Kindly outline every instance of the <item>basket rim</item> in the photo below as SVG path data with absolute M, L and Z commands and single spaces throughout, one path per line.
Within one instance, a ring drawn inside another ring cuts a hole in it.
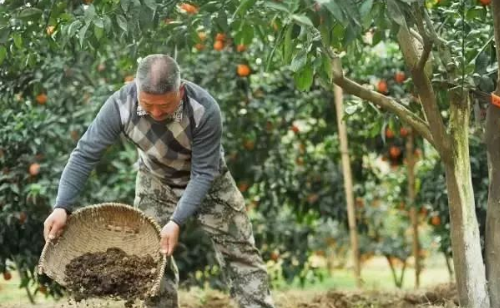
M 68 220 L 66 224 L 68 224 L 71 219 L 77 218 L 87 211 L 98 210 L 105 208 L 118 208 L 133 212 L 139 215 L 143 219 L 149 222 L 155 229 L 159 238 L 160 238 L 161 228 L 157 221 L 144 213 L 144 212 L 137 208 L 128 204 L 113 202 L 104 202 L 80 207 L 69 215 L 68 216 Z M 55 241 L 50 240 L 45 242 L 45 244 L 39 259 L 38 267 L 38 274 L 45 274 L 62 286 L 67 286 L 64 282 L 57 281 L 47 273 L 45 272 L 46 260 L 46 255 L 51 246 L 55 245 Z M 160 266 L 160 270 L 152 288 L 148 295 L 153 296 L 157 295 L 159 292 L 160 285 L 163 278 L 167 262 L 167 257 L 163 254 L 161 254 Z

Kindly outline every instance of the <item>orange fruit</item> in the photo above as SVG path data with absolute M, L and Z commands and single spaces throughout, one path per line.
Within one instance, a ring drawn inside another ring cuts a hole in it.
M 179 7 L 187 13 L 193 15 L 197 13 L 198 13 L 199 8 L 195 6 L 187 3 L 182 3 Z
M 214 47 L 215 50 L 219 51 L 223 50 L 224 46 L 224 42 L 220 40 L 216 40 L 216 42 L 215 42 L 213 47 Z
M 78 131 L 74 130 L 73 129 L 70 133 L 70 136 L 72 140 L 76 142 L 77 141 L 79 140 L 79 135 Z
M 53 34 L 55 30 L 55 26 L 47 26 L 46 31 L 47 35 L 49 35 L 49 36 Z
M 404 138 L 405 137 L 408 135 L 409 131 L 407 128 L 403 127 L 401 127 L 400 130 L 400 136 Z
M 439 216 L 433 216 L 431 220 L 431 224 L 435 226 L 439 226 L 441 224 L 441 220 Z
M 421 154 L 422 156 L 422 152 L 421 150 L 417 148 L 416 150 L 415 148 L 414 155 L 416 158 L 420 158 Z
M 491 0 L 479 0 L 480 3 L 484 6 L 488 6 L 491 2 Z
M 255 145 L 254 141 L 250 140 L 246 140 L 244 144 L 245 149 L 249 150 L 253 150 L 255 146 Z
M 420 210 L 420 214 L 424 217 L 427 217 L 428 211 L 426 207 L 422 207 Z
M 319 198 L 318 194 L 313 194 L 315 193 L 308 195 L 307 199 L 308 203 L 312 203 L 311 204 L 316 202 Z
M 273 22 L 272 20 L 271 25 L 274 30 L 274 31 L 278 31 L 279 28 L 277 23 L 274 21 Z
M 386 81 L 384 80 L 380 80 L 377 85 L 377 88 L 378 92 L 383 93 L 387 93 L 388 91 L 388 86 Z
M 101 72 L 105 70 L 106 68 L 105 64 L 104 63 L 100 63 L 97 68 L 98 72 Z
M 25 223 L 23 222 L 25 222 L 27 218 L 27 214 L 25 212 L 21 212 L 19 218 L 20 223 L 23 224 Z
M 37 163 L 32 163 L 29 168 L 29 171 L 30 175 L 35 176 L 39 174 L 40 170 L 40 165 Z
M 3 273 L 3 278 L 6 280 L 10 280 L 12 278 L 12 274 L 9 272 L 7 271 Z
M 290 129 L 295 133 L 296 133 L 296 134 L 300 132 L 300 130 L 296 125 L 292 125 Z
M 389 150 L 389 153 L 392 158 L 396 158 L 400 156 L 401 154 L 401 149 L 399 147 L 395 146 L 391 146 Z
M 403 83 L 406 78 L 405 73 L 400 71 L 399 71 L 395 73 L 395 81 L 398 83 Z
M 124 82 L 127 83 L 133 81 L 135 77 L 132 75 L 128 75 L 124 78 Z
M 393 131 L 389 128 L 387 128 L 385 134 L 387 139 L 388 138 L 394 138 L 395 135 Z
M 205 45 L 201 43 L 197 43 L 195 46 L 195 47 L 198 51 L 202 51 L 205 47 Z
M 201 41 L 205 41 L 205 40 L 207 36 L 205 32 L 201 31 L 199 33 L 198 31 L 198 36 L 200 40 Z
M 244 44 L 240 44 L 236 46 L 238 47 L 236 48 L 238 52 L 244 52 L 246 50 L 246 46 Z
M 220 41 L 224 41 L 226 39 L 226 35 L 223 33 L 217 33 L 215 39 L 216 40 Z
M 240 191 L 241 192 L 246 192 L 248 189 L 249 188 L 249 184 L 245 182 L 241 182 L 238 186 L 238 188 Z
M 274 251 L 274 252 L 271 253 L 270 258 L 272 260 L 276 262 L 279 258 L 279 253 Z
M 44 93 L 40 93 L 40 94 L 36 96 L 36 100 L 39 104 L 44 105 L 47 101 L 47 95 Z
M 245 64 L 239 64 L 237 67 L 237 74 L 241 77 L 245 77 L 250 75 L 251 71 L 249 66 Z

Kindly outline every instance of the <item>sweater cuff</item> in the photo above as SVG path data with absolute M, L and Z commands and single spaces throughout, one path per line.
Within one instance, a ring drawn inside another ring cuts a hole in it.
M 53 209 L 64 209 L 67 215 L 71 215 L 72 211 L 71 207 L 66 205 L 57 205 L 53 207 L 55 208 Z

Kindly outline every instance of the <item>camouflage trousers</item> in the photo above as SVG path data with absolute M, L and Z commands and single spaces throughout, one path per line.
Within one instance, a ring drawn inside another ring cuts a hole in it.
M 267 271 L 255 243 L 251 223 L 246 213 L 245 201 L 228 170 L 216 179 L 196 215 L 196 220 L 201 227 L 210 237 L 215 249 L 217 259 L 228 281 L 231 295 L 238 303 L 241 308 L 251 308 L 274 307 L 273 301 L 270 294 Z M 149 216 L 155 218 L 162 227 L 168 222 L 174 211 L 178 201 L 185 190 L 172 188 L 164 184 L 142 167 L 138 171 L 136 183 L 136 196 L 134 202 L 134 206 L 140 209 Z M 178 279 L 178 271 L 173 258 L 171 258 L 163 279 L 159 296 L 148 300 L 143 304 L 149 308 L 179 308 L 177 293 Z

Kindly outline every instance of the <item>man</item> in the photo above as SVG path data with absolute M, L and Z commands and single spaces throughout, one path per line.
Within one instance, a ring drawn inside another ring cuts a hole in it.
M 107 100 L 72 153 L 61 177 L 55 208 L 44 224 L 44 235 L 47 241 L 60 235 L 77 197 L 90 173 L 107 147 L 116 141 L 121 132 L 137 146 L 139 154 L 139 168 L 136 184 L 136 194 L 134 205 L 149 215 L 155 217 L 162 226 L 160 251 L 168 256 L 171 261 L 163 279 L 160 295 L 145 302 L 146 307 L 169 308 L 178 306 L 177 292 L 178 274 L 172 255 L 177 244 L 180 230 L 188 218 L 194 216 L 213 241 L 217 258 L 229 281 L 232 295 L 242 308 L 273 307 L 265 266 L 255 245 L 252 228 L 245 210 L 244 200 L 224 162 L 221 143 L 222 127 L 219 105 L 205 90 L 190 82 L 180 80 L 180 69 L 174 59 L 165 55 L 156 54 L 145 57 L 139 64 L 135 81 L 123 87 Z

